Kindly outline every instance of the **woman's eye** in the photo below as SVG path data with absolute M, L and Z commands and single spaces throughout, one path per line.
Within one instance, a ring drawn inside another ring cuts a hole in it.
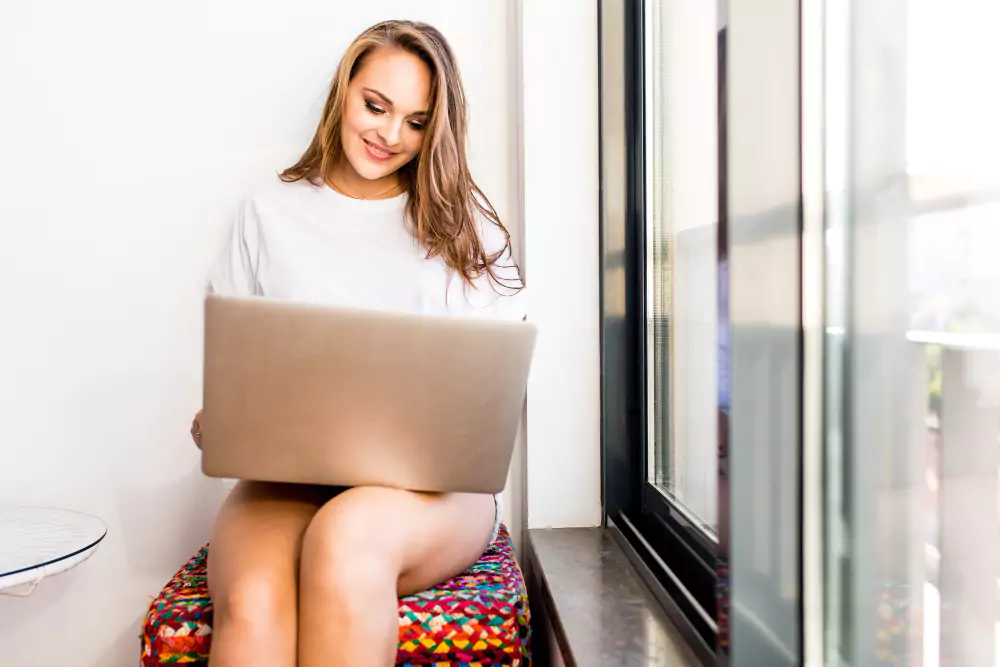
M 419 131 L 423 130 L 425 127 L 425 123 L 416 121 L 411 121 L 409 124 L 414 130 Z
M 366 99 L 365 104 L 366 108 L 373 114 L 382 115 L 386 113 L 385 110 L 379 107 L 371 101 L 367 100 Z

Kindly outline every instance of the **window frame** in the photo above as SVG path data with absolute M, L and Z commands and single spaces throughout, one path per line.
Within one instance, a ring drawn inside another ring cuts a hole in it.
M 601 300 L 602 438 L 604 444 L 603 491 L 606 523 L 633 552 L 652 579 L 654 589 L 659 587 L 675 608 L 674 620 L 688 625 L 700 647 L 714 654 L 717 634 L 716 615 L 716 542 L 694 524 L 686 511 L 648 481 L 648 392 L 646 242 L 647 227 L 646 110 L 646 2 L 642 0 L 601 0 Z M 623 30 L 614 36 L 607 32 L 606 12 L 620 10 Z M 624 147 L 624 173 L 614 172 L 610 152 L 621 153 Z M 624 215 L 615 215 L 615 206 L 623 203 L 608 201 L 616 196 L 624 198 Z M 623 129 L 625 147 L 610 143 Z M 624 127 L 609 127 L 623 110 Z M 609 114 L 607 105 L 618 103 L 625 107 Z M 610 99 L 623 88 L 624 100 Z M 721 136 L 719 156 L 725 155 Z M 620 47 L 624 53 L 609 51 Z

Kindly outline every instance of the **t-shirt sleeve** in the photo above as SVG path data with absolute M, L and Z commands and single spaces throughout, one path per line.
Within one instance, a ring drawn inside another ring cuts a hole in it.
M 260 251 L 259 240 L 259 219 L 253 201 L 248 198 L 242 204 L 212 268 L 209 273 L 207 290 L 211 293 L 227 296 L 260 296 L 258 274 Z
M 528 312 L 526 293 L 519 269 L 512 256 L 512 250 L 503 231 L 494 223 L 488 220 L 480 219 L 480 238 L 487 253 L 491 255 L 503 250 L 503 252 L 492 267 L 495 277 L 485 273 L 474 281 L 475 289 L 470 289 L 469 300 L 477 310 L 484 311 L 497 318 L 507 320 L 521 320 L 527 318 Z

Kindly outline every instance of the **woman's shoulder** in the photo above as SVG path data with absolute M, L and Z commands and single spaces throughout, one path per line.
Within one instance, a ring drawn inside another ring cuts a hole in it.
M 275 174 L 271 178 L 258 180 L 245 190 L 240 204 L 238 218 L 244 227 L 268 228 L 276 224 L 284 225 L 302 216 L 309 217 L 309 211 L 315 208 L 317 201 L 322 198 L 322 189 L 306 180 L 290 182 L 283 181 Z
M 272 175 L 268 178 L 262 178 L 253 183 L 246 191 L 244 197 L 244 205 L 249 204 L 259 207 L 266 207 L 273 204 L 282 204 L 314 196 L 322 189 L 307 180 L 291 181 L 284 181 L 277 175 Z

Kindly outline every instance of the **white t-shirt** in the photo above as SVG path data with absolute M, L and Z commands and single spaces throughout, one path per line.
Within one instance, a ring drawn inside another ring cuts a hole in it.
M 519 320 L 526 316 L 524 293 L 513 289 L 520 284 L 508 251 L 493 266 L 499 282 L 484 274 L 470 287 L 438 257 L 431 258 L 407 228 L 404 217 L 407 195 L 384 200 L 357 200 L 345 196 L 326 186 L 315 186 L 305 180 L 287 184 L 277 179 L 249 196 L 241 206 L 227 242 L 209 276 L 210 291 L 227 295 L 254 296 L 418 314 L 446 314 Z M 498 252 L 504 245 L 504 234 L 492 223 L 480 221 L 480 235 L 487 252 Z

